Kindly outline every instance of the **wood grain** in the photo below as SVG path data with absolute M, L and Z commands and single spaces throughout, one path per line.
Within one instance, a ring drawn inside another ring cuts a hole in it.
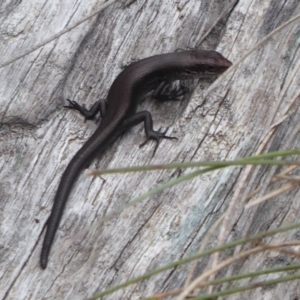
M 39 268 L 39 258 L 43 236 L 42 231 L 51 210 L 53 198 L 63 170 L 74 154 L 94 131 L 97 125 L 83 120 L 79 114 L 63 109 L 67 98 L 89 106 L 97 99 L 104 98 L 113 80 L 122 69 L 131 62 L 151 55 L 198 47 L 204 35 L 201 49 L 215 49 L 235 63 L 272 31 L 300 13 L 299 0 L 240 1 L 226 11 L 233 1 L 171 1 L 114 1 L 96 16 L 54 39 L 58 33 L 97 11 L 106 1 L 32 1 L 8 1 L 0 4 L 0 65 L 25 55 L 0 69 L 0 158 L 1 181 L 0 186 L 0 299 L 87 299 L 97 292 L 194 253 L 198 250 L 206 233 L 223 213 L 228 213 L 208 244 L 212 246 L 282 225 L 296 222 L 299 218 L 299 191 L 297 187 L 257 207 L 245 210 L 248 195 L 258 187 L 262 196 L 285 183 L 278 182 L 268 186 L 273 176 L 285 168 L 275 167 L 234 167 L 207 174 L 163 192 L 124 212 L 88 234 L 68 247 L 63 246 L 81 230 L 89 227 L 106 214 L 159 184 L 189 172 L 189 170 L 112 175 L 92 179 L 82 175 L 74 187 L 69 200 L 49 258 L 48 268 L 44 271 Z M 168 134 L 177 136 L 179 141 L 162 141 L 154 158 L 152 158 L 153 144 L 138 148 L 144 139 L 144 132 L 141 126 L 129 131 L 100 159 L 95 161 L 92 167 L 114 167 L 188 161 L 233 159 L 264 152 L 299 148 L 299 85 L 300 81 L 299 20 L 275 34 L 229 72 L 215 81 L 209 80 L 194 83 L 195 89 L 189 103 L 169 103 L 157 104 L 150 99 L 142 101 L 140 110 L 147 108 L 153 113 L 155 128 L 168 129 Z M 106 299 L 135 299 L 182 287 L 188 275 L 191 264 L 153 277 L 146 281 L 110 295 Z M 223 271 L 222 276 L 293 263 L 293 257 L 267 251 L 242 261 Z M 265 289 L 250 291 L 226 299 L 289 299 L 300 294 L 298 284 L 291 282 Z M 296 231 L 267 240 L 279 242 L 298 236 Z M 197 274 L 202 273 L 209 261 L 203 258 L 196 269 Z M 41 43 L 43 46 L 28 54 L 28 50 L 37 48 Z

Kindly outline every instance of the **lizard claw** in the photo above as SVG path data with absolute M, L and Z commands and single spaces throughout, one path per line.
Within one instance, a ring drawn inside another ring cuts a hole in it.
M 165 135 L 167 131 L 167 129 L 163 132 L 156 131 L 152 130 L 149 130 L 147 133 L 147 139 L 139 146 L 140 148 L 144 146 L 150 139 L 154 140 L 156 143 L 156 145 L 153 152 L 152 157 L 155 155 L 157 149 L 160 142 L 160 139 L 164 138 L 165 139 L 175 139 L 177 140 L 179 138 Z
M 81 105 L 79 104 L 75 101 L 69 99 L 65 99 L 69 102 L 69 105 L 65 105 L 64 108 L 68 108 L 70 109 L 77 110 L 80 114 L 84 116 L 86 123 L 86 119 L 87 120 L 95 119 L 94 118 L 97 113 L 97 110 L 96 110 L 93 108 L 90 110 L 85 107 L 85 105 Z M 96 119 L 96 124 L 100 118 L 100 116 L 97 121 Z

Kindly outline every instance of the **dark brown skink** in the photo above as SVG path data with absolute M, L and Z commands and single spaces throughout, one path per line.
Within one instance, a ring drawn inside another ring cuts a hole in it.
M 188 51 L 157 55 L 143 59 L 137 62 L 131 64 L 116 77 L 108 93 L 107 102 L 104 109 L 99 102 L 89 111 L 74 101 L 70 101 L 69 108 L 75 109 L 88 118 L 93 118 L 100 109 L 102 119 L 100 125 L 94 133 L 71 160 L 63 174 L 54 200 L 53 208 L 47 223 L 47 228 L 42 248 L 40 260 L 40 264 L 43 269 L 46 269 L 50 249 L 52 244 L 62 216 L 64 208 L 73 185 L 82 170 L 88 166 L 94 158 L 102 154 L 110 144 L 116 140 L 119 135 L 129 128 L 139 123 L 144 122 L 147 139 L 153 139 L 157 141 L 161 138 L 173 138 L 167 136 L 163 133 L 153 130 L 151 114 L 147 111 L 136 113 L 137 103 L 142 94 L 150 90 L 159 89 L 161 85 L 165 85 L 175 80 L 198 78 L 217 75 L 222 73 L 230 67 L 232 63 L 219 53 L 214 51 L 194 50 Z M 160 94 L 156 91 L 156 98 L 164 101 L 176 97 L 176 93 L 172 92 L 168 96 Z

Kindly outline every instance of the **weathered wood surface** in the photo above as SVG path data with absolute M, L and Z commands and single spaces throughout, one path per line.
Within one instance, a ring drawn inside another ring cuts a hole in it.
M 190 171 L 165 171 L 107 176 L 93 179 L 82 176 L 74 187 L 52 248 L 48 268 L 44 271 L 39 268 L 39 258 L 43 236 L 42 231 L 50 212 L 54 195 L 63 170 L 74 154 L 97 127 L 93 122 L 83 122 L 83 117 L 62 108 L 67 98 L 90 105 L 98 98 L 104 98 L 113 80 L 123 67 L 133 61 L 155 54 L 195 47 L 232 1 L 160 1 L 150 0 L 113 3 L 95 17 L 33 52 L 0 69 L 1 126 L 0 131 L 1 182 L 0 187 L 1 208 L 0 213 L 0 299 L 84 299 L 104 289 L 197 251 L 206 232 L 224 211 L 228 211 L 227 217 L 215 237 L 215 244 L 219 238 L 225 241 L 299 220 L 299 189 L 295 189 L 253 209 L 243 210 L 247 195 L 258 187 L 265 187 L 279 168 L 233 168 L 211 173 L 168 190 L 123 213 L 87 235 L 83 240 L 66 249 L 62 245 L 79 231 L 91 225 L 107 213 L 153 187 Z M 299 98 L 295 98 L 299 92 L 300 78 L 299 25 L 299 20 L 276 34 L 257 49 L 234 70 L 213 83 L 216 88 L 204 98 L 212 80 L 198 84 L 189 104 L 143 102 L 142 107 L 152 111 L 156 128 L 169 128 L 168 134 L 178 136 L 178 141 L 162 141 L 156 155 L 152 158 L 153 142 L 141 149 L 137 146 L 145 139 L 141 125 L 125 134 L 95 166 L 108 167 L 202 160 L 233 159 L 260 152 L 299 148 Z M 1 64 L 25 52 L 98 9 L 105 1 L 79 1 L 8 1 L 0 4 L 0 34 Z M 215 26 L 200 47 L 206 49 L 216 49 L 235 62 L 273 30 L 300 13 L 299 1 L 244 0 L 237 3 Z M 158 275 L 143 283 L 113 294 L 106 299 L 133 299 L 182 286 L 190 268 L 186 267 Z M 291 263 L 289 256 L 266 252 L 229 269 L 226 274 L 242 273 L 260 268 Z M 286 283 L 264 290 L 259 289 L 229 299 L 290 299 L 300 293 L 297 283 Z M 292 234 L 286 234 L 271 241 L 283 241 Z M 197 272 L 204 268 L 207 260 L 202 260 Z M 271 134 L 272 124 L 278 123 Z

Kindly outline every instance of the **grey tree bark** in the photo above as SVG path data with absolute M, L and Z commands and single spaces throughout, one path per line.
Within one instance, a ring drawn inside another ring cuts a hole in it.
M 190 169 L 107 175 L 102 178 L 81 176 L 74 186 L 53 245 L 47 270 L 39 269 L 39 259 L 45 226 L 62 172 L 72 157 L 94 131 L 97 125 L 89 121 L 85 123 L 82 117 L 73 111 L 63 109 L 67 98 L 89 106 L 100 98 L 104 98 L 115 77 L 131 62 L 148 56 L 190 48 L 215 49 L 235 63 L 271 32 L 300 13 L 300 4 L 298 0 L 210 1 L 201 0 L 179 1 L 57 1 L 10 1 L 0 3 L 0 90 L 1 108 L 0 147 L 1 197 L 0 220 L 0 299 L 87 299 L 97 292 L 197 252 L 207 232 L 224 212 L 225 217 L 210 241 L 209 247 L 299 220 L 299 189 L 295 187 L 260 205 L 245 210 L 249 195 L 259 187 L 261 196 L 284 184 L 278 181 L 272 186 L 268 185 L 274 176 L 286 168 L 280 167 L 234 167 L 210 173 L 164 191 L 136 206 L 129 208 L 70 245 L 68 243 L 78 232 L 94 224 L 105 215 L 159 184 L 189 173 Z M 142 102 L 139 110 L 146 109 L 153 113 L 155 128 L 168 129 L 168 134 L 178 136 L 178 141 L 162 141 L 155 156 L 152 159 L 153 142 L 140 149 L 145 134 L 142 125 L 132 129 L 118 140 L 105 155 L 94 162 L 91 168 L 99 168 L 179 162 L 234 159 L 265 152 L 299 148 L 299 86 L 300 82 L 299 25 L 298 19 L 268 39 L 228 73 L 214 81 L 210 79 L 194 83 L 194 92 L 188 103 L 168 103 L 158 104 L 149 99 Z M 191 264 L 163 273 L 110 295 L 104 299 L 136 299 L 182 287 L 191 268 Z M 224 269 L 220 276 L 249 272 L 267 267 L 287 265 L 295 261 L 292 257 L 278 252 L 265 251 Z M 300 294 L 297 282 L 289 282 L 266 289 L 258 289 L 231 296 L 225 299 L 293 299 Z M 297 238 L 299 232 L 292 232 L 270 238 L 264 242 L 278 242 Z M 196 276 L 212 264 L 212 258 L 200 260 L 196 270 Z M 57 34 L 99 10 L 100 13 L 63 34 Z M 228 288 L 252 282 L 247 280 L 218 288 Z

